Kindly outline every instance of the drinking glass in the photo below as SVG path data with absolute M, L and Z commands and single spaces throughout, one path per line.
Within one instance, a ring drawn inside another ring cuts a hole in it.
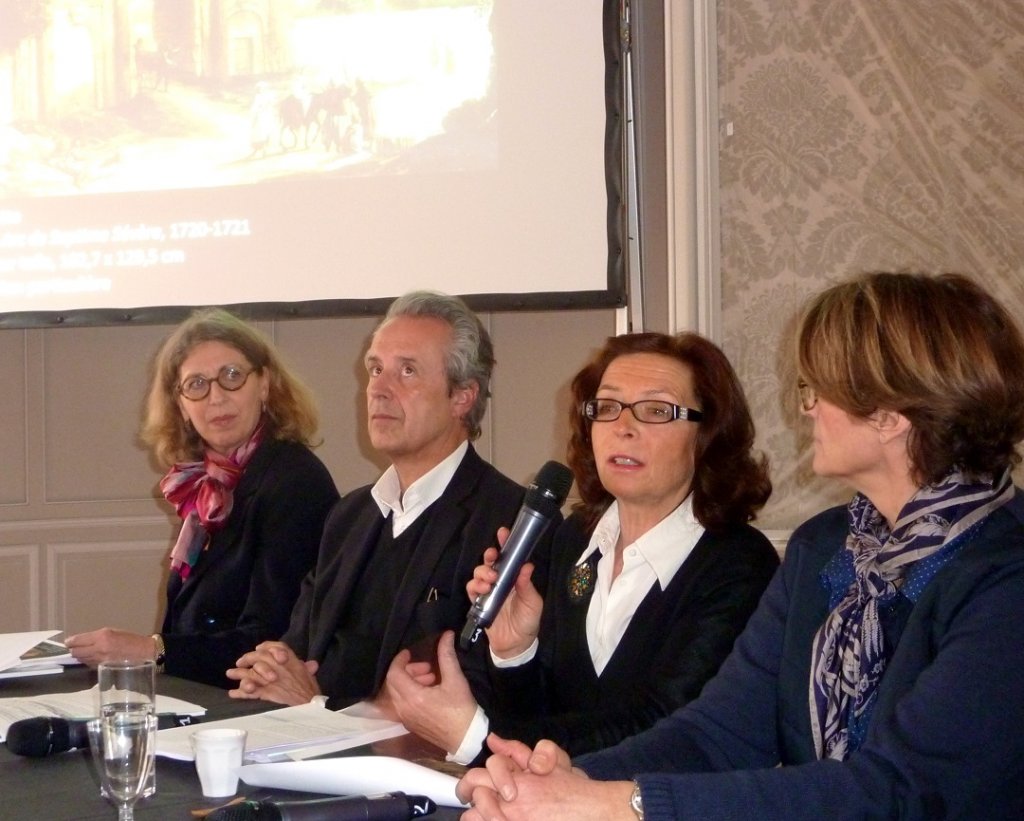
M 155 663 L 151 660 L 117 660 L 102 662 L 97 667 L 100 718 L 115 712 L 129 712 L 145 708 L 155 715 Z
M 100 726 L 101 767 L 100 776 L 103 787 L 109 799 L 118 807 L 118 821 L 134 821 L 133 808 L 136 801 L 142 795 L 153 761 L 157 724 L 156 716 L 142 708 L 128 711 L 113 712 L 98 719 Z
M 97 667 L 98 689 L 98 715 L 102 718 L 118 713 L 143 713 L 156 714 L 155 672 L 156 666 L 153 660 L 125 660 L 102 661 Z M 155 742 L 151 748 L 151 763 L 141 796 L 146 797 L 155 795 Z M 109 797 L 105 786 L 101 786 L 101 792 L 105 797 Z

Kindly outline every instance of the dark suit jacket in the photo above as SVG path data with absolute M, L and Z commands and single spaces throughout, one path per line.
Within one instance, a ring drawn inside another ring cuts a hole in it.
M 569 578 L 590 537 L 575 514 L 565 521 L 552 540 L 538 653 L 533 662 L 518 668 L 491 668 L 494 702 L 489 714 L 491 731 L 532 744 L 544 737 L 554 740 L 573 754 L 599 749 L 647 728 L 696 696 L 729 653 L 778 566 L 778 555 L 765 536 L 746 524 L 715 534 L 705 532 L 664 591 L 657 584 L 648 592 L 600 677 L 591 661 L 585 622 L 596 579 L 582 598 L 575 600 L 569 595 Z
M 394 656 L 415 636 L 433 631 L 432 644 L 445 629 L 461 630 L 469 608 L 465 587 L 486 548 L 495 545 L 497 528 L 512 525 L 522 501 L 524 489 L 483 461 L 471 445 L 442 496 L 422 514 L 430 519 L 400 587 L 390 600 L 379 604 L 390 609 L 377 654 L 362 660 L 373 669 L 374 692 L 379 687 Z M 348 602 L 361 593 L 357 583 L 370 551 L 375 547 L 382 517 L 367 485 L 344 496 L 331 513 L 325 528 L 315 572 L 307 577 L 284 640 L 300 658 L 322 660 L 333 639 Z M 373 694 L 368 692 L 353 692 L 344 681 L 318 681 L 322 692 L 328 696 L 332 709 Z
M 277 639 L 286 628 L 302 579 L 314 565 L 324 521 L 339 496 L 328 470 L 304 444 L 267 439 L 257 448 L 234 491 L 233 508 L 224 527 L 213 535 L 184 584 L 173 570 L 168 583 L 166 612 L 161 632 L 166 646 L 166 670 L 170 674 L 226 688 L 235 685 L 223 675 L 240 656 L 264 640 Z

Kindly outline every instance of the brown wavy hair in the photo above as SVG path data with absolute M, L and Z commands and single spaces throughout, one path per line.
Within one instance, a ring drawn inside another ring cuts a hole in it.
M 797 363 L 801 377 L 823 398 L 856 417 L 866 418 L 879 409 L 899 412 L 911 422 L 908 451 L 917 482 L 936 484 L 955 467 L 968 472 L 997 475 L 1021 462 L 1015 446 L 1024 438 L 1024 342 L 1019 328 L 1009 313 L 977 283 L 963 275 L 876 272 L 836 285 L 813 298 L 804 311 L 797 333 Z
M 754 453 L 755 428 L 739 380 L 724 353 L 714 344 L 698 334 L 686 332 L 675 335 L 648 332 L 609 337 L 604 345 L 576 375 L 572 383 L 573 406 L 570 413 L 571 436 L 567 456 L 581 499 L 573 508 L 585 517 L 587 529 L 592 528 L 614 499 L 600 482 L 590 436 L 591 422 L 582 414 L 582 403 L 594 397 L 609 364 L 622 355 L 647 353 L 661 355 L 676 360 L 690 369 L 696 398 L 703 415 L 698 425 L 692 492 L 694 515 L 707 530 L 713 531 L 752 521 L 772 491 L 767 459 Z
M 269 371 L 269 390 L 263 414 L 267 437 L 295 441 L 311 447 L 319 424 L 319 416 L 312 393 L 287 367 L 271 341 L 256 328 L 228 311 L 217 308 L 206 308 L 195 311 L 175 329 L 162 345 L 155 358 L 140 438 L 151 448 L 158 462 L 167 468 L 177 462 L 200 459 L 204 451 L 204 443 L 192 426 L 185 423 L 178 402 L 178 386 L 181 364 L 198 344 L 210 341 L 221 342 L 238 350 L 258 372 Z

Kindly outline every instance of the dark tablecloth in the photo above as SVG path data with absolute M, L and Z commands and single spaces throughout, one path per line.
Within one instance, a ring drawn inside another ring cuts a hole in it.
M 99 781 L 88 750 L 76 750 L 43 758 L 27 758 L 14 755 L 4 745 L 0 745 L 0 818 L 10 821 L 37 819 L 56 821 L 88 819 L 117 819 L 116 809 L 99 796 Z M 160 819 L 191 819 L 190 810 L 219 806 L 225 800 L 203 798 L 193 763 L 157 757 L 156 795 L 136 803 L 135 814 L 140 821 Z M 201 705 L 207 709 L 206 720 L 216 720 L 272 709 L 280 705 L 231 699 L 225 690 L 160 674 L 156 685 L 159 693 Z M 49 693 L 70 692 L 87 689 L 95 685 L 95 673 L 83 667 L 71 667 L 61 674 L 0 680 L 0 698 L 37 696 Z M 407 736 L 354 750 L 350 753 L 390 755 L 424 762 L 440 758 L 440 751 L 413 737 Z M 238 789 L 249 799 L 309 799 L 320 795 L 261 789 L 248 789 L 241 783 Z M 440 808 L 431 818 L 437 821 L 453 821 L 461 816 L 461 811 L 450 808 Z

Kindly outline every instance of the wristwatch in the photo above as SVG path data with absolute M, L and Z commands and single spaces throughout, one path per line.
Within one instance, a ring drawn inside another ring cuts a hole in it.
M 634 780 L 633 789 L 630 798 L 630 806 L 639 821 L 644 821 L 644 811 L 640 785 Z
M 164 667 L 166 656 L 165 644 L 161 634 L 154 634 L 150 637 L 154 640 L 155 652 L 154 660 L 158 672 L 162 672 Z

